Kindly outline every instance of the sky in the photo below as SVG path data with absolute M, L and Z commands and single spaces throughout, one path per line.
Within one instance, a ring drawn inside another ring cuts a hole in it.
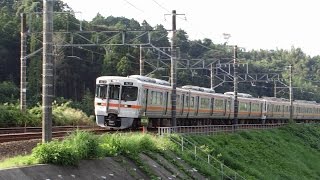
M 184 14 L 177 17 L 177 29 L 182 29 L 186 31 L 190 40 L 209 38 L 215 43 L 224 43 L 226 40 L 223 35 L 224 33 L 232 35 L 228 40 L 228 45 L 237 45 L 248 50 L 253 49 L 263 49 L 268 50 L 283 49 L 290 50 L 292 46 L 296 48 L 301 48 L 306 54 L 311 56 L 320 55 L 320 43 L 317 42 L 320 40 L 320 12 L 319 8 L 320 2 L 317 0 L 196 0 L 111 0 L 91 0 L 87 1 L 81 0 L 62 0 L 66 3 L 76 12 L 76 17 L 81 20 L 91 21 L 98 13 L 105 17 L 110 16 L 132 18 L 141 23 L 144 19 L 153 27 L 159 24 L 164 25 L 166 29 L 171 29 L 171 16 L 164 14 L 170 14 L 172 10 L 176 10 L 178 14 Z

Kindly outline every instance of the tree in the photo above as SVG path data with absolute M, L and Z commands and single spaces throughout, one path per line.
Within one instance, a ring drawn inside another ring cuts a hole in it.
M 132 70 L 131 69 L 131 64 L 127 57 L 125 55 L 117 64 L 117 71 L 119 75 L 126 76 L 131 75 Z

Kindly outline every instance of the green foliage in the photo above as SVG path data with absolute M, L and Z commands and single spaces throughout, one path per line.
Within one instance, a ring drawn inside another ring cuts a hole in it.
M 0 163 L 0 169 L 12 167 L 23 166 L 31 165 L 39 163 L 36 158 L 35 159 L 32 155 L 28 155 L 26 156 L 18 156 L 11 158 L 6 159 Z
M 102 137 L 102 142 L 101 146 L 106 149 L 106 155 L 112 155 L 123 154 L 128 155 L 132 154 L 136 155 L 140 152 L 142 152 L 148 150 L 154 150 L 158 149 L 155 143 L 154 144 L 154 140 L 150 135 L 130 134 L 123 135 L 121 134 L 114 134 L 110 135 L 106 135 Z
M 137 134 L 107 134 L 100 137 L 87 132 L 77 131 L 73 133 L 61 142 L 59 141 L 54 141 L 44 144 L 40 144 L 33 150 L 32 155 L 41 163 L 49 163 L 63 165 L 77 165 L 78 162 L 83 159 L 88 159 L 101 157 L 106 156 L 115 156 L 120 154 L 125 155 L 129 157 L 137 157 L 139 153 L 147 151 L 163 151 L 172 146 L 170 142 L 166 140 L 161 140 L 161 142 L 156 138 L 150 135 L 144 134 L 145 135 Z
M 54 101 L 53 104 L 52 108 L 53 108 L 52 112 L 53 118 L 53 124 L 54 126 L 73 125 L 90 125 L 93 123 L 91 119 L 82 111 L 78 109 L 71 107 L 72 102 L 71 101 L 61 100 L 60 98 L 59 102 Z M 34 118 L 34 119 L 38 119 L 41 120 L 42 114 L 42 108 L 40 104 L 39 104 L 28 111 Z
M 202 136 L 189 136 L 190 140 L 194 142 L 206 152 L 217 158 L 232 169 L 249 179 L 319 179 L 320 175 L 319 171 L 320 167 L 319 160 L 320 162 L 320 139 L 320 127 L 317 125 L 293 125 L 277 129 L 261 131 L 256 131 L 242 132 L 234 134 L 228 134 L 204 137 Z M 198 163 L 188 156 L 181 155 L 185 158 L 192 164 L 193 163 L 201 171 L 211 177 L 216 176 L 212 171 L 206 170 L 206 166 Z
M 19 90 L 17 86 L 14 83 L 5 81 L 0 83 L 0 103 L 15 103 L 19 97 Z
M 60 125 L 82 125 L 91 124 L 92 122 L 90 118 L 82 111 L 81 110 L 72 108 L 70 104 L 72 103 L 69 101 L 65 103 L 57 104 L 55 101 L 53 104 L 53 113 L 52 111 L 53 117 L 53 125 L 59 126 Z
M 38 102 L 37 106 L 33 107 L 25 112 L 21 112 L 19 104 L 10 104 L 6 103 L 0 106 L 0 127 L 27 126 L 41 126 L 42 118 L 42 107 Z M 57 104 L 59 103 L 54 102 L 52 107 L 54 108 L 52 112 L 53 116 L 53 126 L 76 125 L 91 125 L 94 123 L 91 117 L 88 117 L 83 111 L 71 107 L 71 101 L 66 101 L 68 102 Z
M 25 122 L 31 121 L 29 120 L 33 118 L 28 114 L 26 113 L 22 113 L 19 108 L 19 105 L 11 104 L 2 104 L 4 105 L 0 105 L 0 127 L 7 127 L 20 126 L 24 126 Z
M 37 158 L 40 163 L 48 163 L 62 165 L 77 165 L 81 159 L 87 159 L 99 157 L 100 150 L 98 145 L 99 141 L 93 134 L 86 132 L 76 131 L 67 138 L 61 142 L 56 140 L 48 143 L 40 144 L 35 148 L 33 149 L 32 154 L 35 158 Z
M 81 101 L 79 102 L 74 102 L 70 103 L 71 107 L 82 110 L 82 111 L 86 113 L 87 116 L 94 115 L 94 97 L 89 90 L 90 89 L 87 89 Z

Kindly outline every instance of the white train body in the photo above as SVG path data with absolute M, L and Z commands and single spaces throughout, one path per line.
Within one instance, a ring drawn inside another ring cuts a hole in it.
M 136 75 L 127 77 L 111 76 L 106 76 L 98 77 L 96 81 L 95 112 L 97 124 L 102 127 L 106 127 L 116 129 L 123 129 L 135 126 L 140 126 L 140 119 L 145 116 L 150 119 L 149 126 L 170 126 L 171 112 L 171 85 L 167 82 L 162 80 Z M 224 93 L 226 94 L 214 93 L 211 89 L 192 86 L 184 86 L 181 88 L 177 88 L 176 117 L 179 125 L 186 125 L 224 123 L 229 125 L 234 117 L 234 97 L 232 93 Z M 240 123 L 246 123 L 254 121 L 256 123 L 263 123 L 282 120 L 285 121 L 289 119 L 290 115 L 290 104 L 287 100 L 276 98 L 252 98 L 249 94 L 238 93 L 238 118 Z M 320 119 L 320 105 L 314 102 L 296 101 L 294 104 L 294 112 L 293 117 L 297 120 L 315 120 Z

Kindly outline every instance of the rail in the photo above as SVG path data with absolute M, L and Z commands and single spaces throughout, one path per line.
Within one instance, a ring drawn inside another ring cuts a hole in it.
M 29 140 L 34 139 L 41 139 L 42 137 L 42 132 L 29 132 L 27 133 L 16 133 L 4 134 L 0 134 L 0 143 L 15 141 Z M 59 131 L 52 132 L 52 136 L 53 138 L 64 137 L 76 129 L 71 129 L 67 130 Z M 101 128 L 93 128 L 89 129 L 78 129 L 81 130 L 92 132 L 96 134 L 99 134 L 107 132 L 108 130 Z
M 10 127 L 8 128 L 0 128 L 0 134 L 5 134 L 22 133 L 39 132 L 43 131 L 42 130 L 42 127 Z M 91 129 L 95 126 L 53 126 L 52 129 L 52 131 L 65 131 L 79 129 L 83 130 L 86 129 Z

